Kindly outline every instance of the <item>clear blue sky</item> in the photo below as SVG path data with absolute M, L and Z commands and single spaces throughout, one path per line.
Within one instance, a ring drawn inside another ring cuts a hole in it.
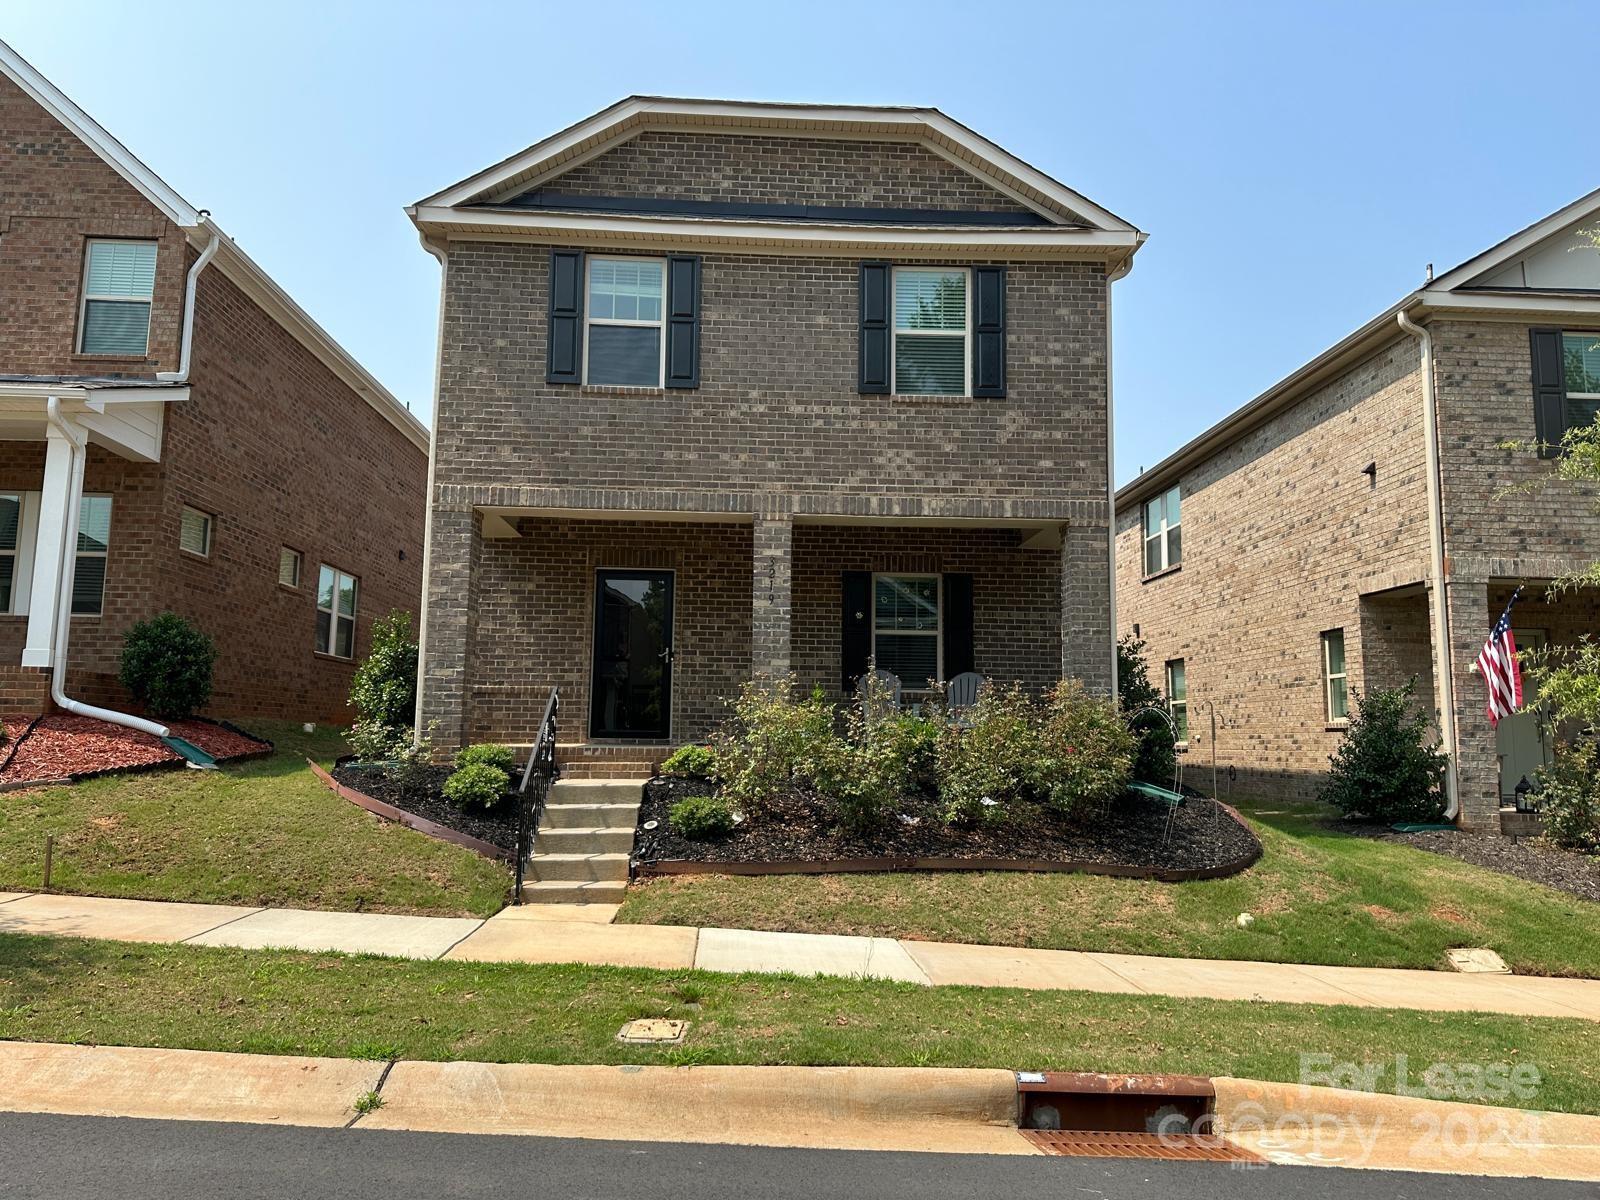
M 630 93 L 938 106 L 1151 234 L 1115 300 L 1118 479 L 1124 482 L 1401 296 L 1433 261 L 1442 270 L 1600 184 L 1586 118 L 1595 112 L 1592 6 L 1548 3 L 1201 3 L 805 4 L 370 2 L 129 3 L 125 0 L 7 0 L 0 33 L 195 205 L 204 207 L 321 322 L 424 419 L 431 405 L 438 273 L 400 208 Z

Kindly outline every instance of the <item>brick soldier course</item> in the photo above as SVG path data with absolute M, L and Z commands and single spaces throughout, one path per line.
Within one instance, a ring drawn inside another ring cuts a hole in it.
M 1111 678 L 1108 458 L 1108 286 L 1143 239 L 1137 230 L 932 110 L 807 108 L 632 98 L 409 210 L 445 270 L 421 717 L 441 748 L 483 738 L 526 741 L 553 685 L 565 695 L 563 741 L 598 741 L 589 728 L 598 570 L 655 568 L 675 571 L 670 733 L 649 740 L 675 743 L 705 735 L 746 678 L 787 675 L 839 697 L 852 676 L 846 574 L 940 576 L 943 651 L 989 675 L 1041 687 L 1065 672 L 1106 690 Z M 983 270 L 1003 266 L 1003 394 L 914 395 L 863 387 L 863 263 Z M 688 386 L 602 386 L 558 378 L 564 359 L 551 350 L 568 307 L 550 291 L 560 262 L 692 256 L 698 284 L 678 332 L 692 331 L 694 379 Z M 971 635 L 955 628 L 962 620 L 970 578 Z
M 112 497 L 102 613 L 72 618 L 67 693 L 114 707 L 128 703 L 115 678 L 123 634 L 131 623 L 169 608 L 191 619 L 214 638 L 220 650 L 211 712 L 343 721 L 350 673 L 369 643 L 371 620 L 395 609 L 418 614 L 426 480 L 426 430 L 221 234 L 218 252 L 197 277 L 189 378 L 182 384 L 156 378 L 181 369 L 186 279 L 216 230 L 12 51 L 0 44 L 0 419 L 13 426 L 0 446 L 0 494 L 40 493 L 47 475 L 46 396 L 107 393 L 156 397 L 149 453 L 140 461 L 92 429 L 83 492 Z M 87 247 L 91 238 L 150 242 L 157 248 L 147 353 L 121 357 L 78 352 Z M 316 653 L 318 569 L 326 562 L 360 579 L 354 654 L 346 660 Z M 48 700 L 46 672 L 20 665 L 30 620 L 19 595 L 0 617 L 0 705 L 9 711 L 41 708 Z M 180 514 L 185 505 L 212 516 L 211 544 L 205 556 L 180 549 Z M 294 589 L 279 584 L 280 553 L 286 547 L 301 555 L 301 579 Z
M 1504 443 L 1558 440 L 1564 427 L 1547 411 L 1537 417 L 1534 352 L 1540 337 L 1600 330 L 1600 312 L 1580 292 L 1600 286 L 1600 252 L 1577 250 L 1574 232 L 1600 210 L 1600 196 L 1588 197 L 1431 282 L 1117 493 L 1118 632 L 1140 631 L 1154 679 L 1170 660 L 1184 660 L 1188 694 L 1190 768 L 1209 768 L 1213 753 L 1241 794 L 1314 796 L 1345 723 L 1329 719 L 1321 635 L 1342 629 L 1350 686 L 1395 686 L 1415 677 L 1437 729 L 1451 733 L 1462 826 L 1493 832 L 1518 779 L 1512 767 L 1503 779 L 1500 758 L 1525 765 L 1548 751 L 1531 716 L 1515 718 L 1497 734 L 1485 715 L 1486 688 L 1472 667 L 1493 624 L 1519 583 L 1527 586 L 1514 625 L 1524 639 L 1535 631 L 1559 644 L 1600 628 L 1600 602 L 1581 592 L 1547 604 L 1545 583 L 1600 557 L 1600 522 L 1589 490 L 1555 482 L 1548 490 L 1508 496 L 1504 489 L 1549 475 L 1549 462 Z M 1443 659 L 1429 599 L 1436 584 L 1430 536 L 1422 342 L 1401 328 L 1397 314 L 1403 311 L 1430 339 L 1438 447 L 1444 591 L 1448 601 L 1448 660 L 1454 686 L 1453 730 L 1444 730 L 1437 670 Z M 1147 578 L 1142 545 L 1145 502 L 1178 486 L 1181 494 L 1182 564 Z M 1210 701 L 1217 715 L 1216 745 L 1210 744 Z

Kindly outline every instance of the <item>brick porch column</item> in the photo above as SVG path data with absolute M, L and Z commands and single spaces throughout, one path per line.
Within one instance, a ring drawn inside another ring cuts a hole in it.
M 429 565 L 426 643 L 419 673 L 421 733 L 432 737 L 435 750 L 442 753 L 460 748 L 468 741 L 469 680 L 473 671 L 472 644 L 477 618 L 478 575 L 481 540 L 480 520 L 472 510 L 450 510 L 434 507 Z
M 751 655 L 752 677 L 781 678 L 791 672 L 792 585 L 792 515 L 785 512 L 762 512 L 755 517 L 753 532 L 752 617 L 752 640 Z
M 1486 582 L 1450 582 L 1445 586 L 1451 633 L 1451 659 L 1457 744 L 1456 772 L 1460 810 L 1458 821 L 1461 827 L 1485 834 L 1499 834 L 1500 786 L 1496 734 L 1486 715 L 1487 691 L 1482 677 L 1472 668 L 1499 612 L 1491 613 Z
M 1072 522 L 1062 526 L 1060 556 L 1061 676 L 1080 679 L 1090 691 L 1104 695 L 1111 691 L 1114 638 L 1111 626 L 1111 588 L 1107 525 L 1104 519 L 1105 504 L 1100 504 L 1100 518 Z

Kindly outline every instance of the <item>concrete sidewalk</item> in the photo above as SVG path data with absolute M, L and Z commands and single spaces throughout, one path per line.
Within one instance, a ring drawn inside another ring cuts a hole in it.
M 1600 981 L 1516 976 L 1158 957 L 711 928 L 604 924 L 611 910 L 549 912 L 550 905 L 510 908 L 486 920 L 199 905 L 44 894 L 0 893 L 0 932 L 251 948 L 279 948 L 378 954 L 417 959 L 580 964 L 738 972 L 778 972 L 886 979 L 924 985 L 962 985 L 1341 1005 L 1453 1012 L 1466 1011 L 1600 1021 Z

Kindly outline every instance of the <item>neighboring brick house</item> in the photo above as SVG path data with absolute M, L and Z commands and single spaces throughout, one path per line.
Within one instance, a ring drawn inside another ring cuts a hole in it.
M 123 634 L 133 622 L 168 609 L 193 619 L 220 649 L 211 712 L 342 721 L 353 662 L 367 646 L 371 619 L 394 609 L 419 612 L 426 470 L 426 429 L 226 237 L 13 51 L 0 42 L 0 710 L 43 709 L 59 641 L 55 612 L 70 605 L 66 692 L 75 699 L 123 707 L 128 699 L 116 681 Z M 323 605 L 324 565 L 343 588 Z M 75 525 L 76 554 L 62 569 Z
M 633 97 L 407 210 L 444 268 L 420 718 L 439 744 L 530 740 L 552 687 L 563 692 L 562 742 L 589 747 L 674 744 L 706 735 L 746 679 L 790 674 L 838 699 L 873 659 L 913 692 L 967 670 L 1040 688 L 1066 673 L 1106 691 L 1112 677 L 1109 393 L 1110 282 L 1128 269 L 1141 232 L 933 109 L 771 105 Z
M 1581 592 L 1547 604 L 1545 583 L 1600 558 L 1600 523 L 1593 490 L 1557 482 L 1543 491 L 1507 496 L 1503 490 L 1548 475 L 1548 463 L 1505 442 L 1555 443 L 1569 425 L 1589 423 L 1600 410 L 1600 256 L 1577 232 L 1600 222 L 1598 191 L 1423 286 L 1117 493 L 1119 631 L 1143 636 L 1153 679 L 1163 677 L 1188 726 L 1188 769 L 1208 781 L 1212 757 L 1240 791 L 1260 795 L 1313 796 L 1346 726 L 1350 688 L 1395 686 L 1415 677 L 1453 763 L 1453 787 L 1462 826 L 1493 831 L 1519 783 L 1549 757 L 1549 734 L 1531 712 L 1490 725 L 1475 659 L 1516 586 L 1527 585 L 1513 621 L 1520 643 L 1569 642 L 1600 627 L 1598 597 Z M 1437 468 L 1430 468 L 1429 413 L 1436 436 Z

